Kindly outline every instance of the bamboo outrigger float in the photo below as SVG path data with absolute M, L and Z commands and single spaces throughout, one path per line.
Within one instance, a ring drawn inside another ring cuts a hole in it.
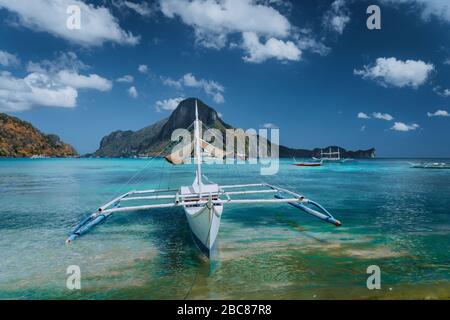
M 342 225 L 332 214 L 319 204 L 299 194 L 280 187 L 264 183 L 229 185 L 219 185 L 211 182 L 208 178 L 202 175 L 201 166 L 202 162 L 201 151 L 204 141 L 200 139 L 200 128 L 201 124 L 198 118 L 197 100 L 195 110 L 194 135 L 194 147 L 196 162 L 196 175 L 193 184 L 188 186 L 182 186 L 177 189 L 165 189 L 133 190 L 121 195 L 98 208 L 98 210 L 81 221 L 73 230 L 65 242 L 70 243 L 74 240 L 105 220 L 114 213 L 119 213 L 162 208 L 183 207 L 195 241 L 203 253 L 209 257 L 214 247 L 219 230 L 221 217 L 224 206 L 230 204 L 275 204 L 286 203 L 335 226 Z M 252 195 L 266 195 L 271 193 L 274 198 L 254 198 L 246 199 L 234 198 L 235 196 Z M 134 205 L 122 206 L 126 202 L 139 204 Z M 167 203 L 153 203 L 162 200 L 167 200 Z

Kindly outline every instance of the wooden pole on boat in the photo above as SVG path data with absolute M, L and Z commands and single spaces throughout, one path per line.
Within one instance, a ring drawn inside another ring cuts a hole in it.
M 197 165 L 197 170 L 196 175 L 197 175 L 196 179 L 199 187 L 199 194 L 201 194 L 201 187 L 202 183 L 201 178 L 201 160 L 200 139 L 200 131 L 197 101 L 197 98 L 195 101 L 195 119 L 194 132 L 195 130 L 194 137 L 195 149 Z

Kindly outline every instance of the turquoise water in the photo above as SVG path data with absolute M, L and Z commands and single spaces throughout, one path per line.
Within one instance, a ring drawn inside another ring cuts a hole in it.
M 289 299 L 450 298 L 450 170 L 410 169 L 407 160 L 369 160 L 311 168 L 292 167 L 291 160 L 283 160 L 277 176 L 259 176 L 259 166 L 227 165 L 205 165 L 204 170 L 210 179 L 221 184 L 250 183 L 263 181 L 289 188 L 319 202 L 329 209 L 344 225 L 338 228 L 322 222 L 286 205 L 225 206 L 219 238 L 217 261 L 211 264 L 200 255 L 193 242 L 182 208 L 118 214 L 69 246 L 63 242 L 73 226 L 85 215 L 120 192 L 141 188 L 173 187 L 193 183 L 193 166 L 172 166 L 160 159 L 152 161 L 140 159 L 24 159 L 20 160 L 0 160 L 0 299 Z M 368 290 L 366 286 L 366 267 L 377 264 L 381 269 L 381 290 Z M 69 265 L 78 265 L 81 269 L 81 290 L 67 290 L 66 285 L 66 270 Z M 128 179 L 145 168 L 135 179 Z

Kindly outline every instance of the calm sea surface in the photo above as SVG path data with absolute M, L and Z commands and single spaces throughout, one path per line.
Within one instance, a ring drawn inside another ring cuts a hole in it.
M 289 188 L 321 203 L 344 224 L 339 228 L 322 222 L 288 205 L 225 205 L 219 237 L 217 261 L 210 263 L 200 255 L 192 239 L 182 208 L 115 214 L 106 222 L 68 246 L 64 242 L 72 227 L 84 216 L 119 193 L 130 189 L 168 187 L 191 184 L 194 177 L 194 167 L 190 165 L 174 167 L 162 160 L 125 159 L 23 159 L 0 161 L 0 299 L 267 299 L 450 298 L 450 170 L 411 169 L 407 160 L 368 160 L 310 168 L 294 167 L 291 160 L 282 160 L 280 171 L 276 176 L 260 176 L 258 166 L 240 165 L 204 165 L 204 171 L 212 181 L 223 184 L 267 182 Z M 68 265 L 78 265 L 81 269 L 81 290 L 70 291 L 66 287 Z M 377 264 L 381 269 L 381 290 L 368 290 L 366 268 Z

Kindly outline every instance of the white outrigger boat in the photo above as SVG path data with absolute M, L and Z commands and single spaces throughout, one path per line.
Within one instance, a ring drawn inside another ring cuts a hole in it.
M 450 163 L 432 162 L 422 162 L 418 163 L 411 163 L 410 162 L 411 168 L 430 169 L 450 169 Z
M 337 151 L 332 151 L 330 146 L 328 152 L 324 152 L 322 148 L 320 158 L 312 157 L 314 160 L 319 161 L 322 163 L 327 163 L 325 162 L 332 163 L 344 163 L 344 162 L 352 160 L 353 159 L 345 158 L 341 158 L 340 150 L 341 149 L 337 148 Z
M 194 139 L 194 147 L 196 162 L 196 175 L 192 185 L 182 186 L 178 189 L 167 189 L 133 190 L 121 195 L 98 208 L 96 212 L 92 213 L 80 222 L 73 230 L 65 242 L 70 243 L 78 237 L 86 233 L 96 225 L 102 222 L 115 213 L 162 208 L 183 207 L 195 241 L 203 253 L 209 257 L 215 245 L 219 231 L 222 213 L 226 204 L 273 204 L 286 203 L 333 225 L 340 226 L 341 224 L 332 214 L 319 204 L 299 194 L 280 187 L 264 183 L 243 184 L 235 185 L 219 185 L 202 176 L 202 164 L 201 153 L 202 146 L 205 142 L 200 138 L 200 129 L 201 123 L 198 117 L 197 100 L 195 106 Z M 274 194 L 273 198 L 232 199 L 233 196 L 242 195 L 262 195 L 265 194 Z M 125 202 L 144 202 L 145 204 L 122 206 Z M 161 203 L 151 203 L 160 200 L 166 200 L 171 202 Z

